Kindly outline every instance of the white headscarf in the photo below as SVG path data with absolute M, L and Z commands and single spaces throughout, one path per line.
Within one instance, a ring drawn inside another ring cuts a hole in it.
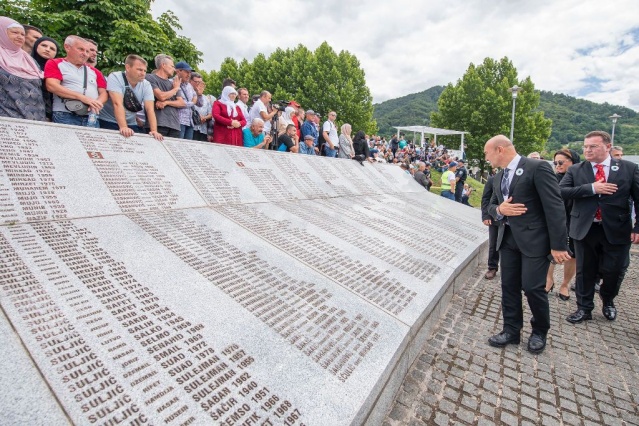
M 292 115 L 295 111 L 295 108 L 288 106 L 282 114 L 281 118 L 280 118 L 286 125 L 290 124 L 294 124 L 293 120 L 292 119 Z
M 226 86 L 223 90 L 219 101 L 223 103 L 227 106 L 227 110 L 229 117 L 237 117 L 237 112 L 236 105 L 229 97 L 230 94 L 234 94 L 237 95 L 237 91 L 231 86 Z

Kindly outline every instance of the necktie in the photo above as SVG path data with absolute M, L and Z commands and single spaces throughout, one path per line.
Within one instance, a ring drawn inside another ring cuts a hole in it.
M 602 164 L 598 164 L 594 166 L 597 170 L 595 176 L 595 181 L 600 181 L 605 182 L 606 180 L 605 176 L 604 167 Z M 602 221 L 601 208 L 599 205 L 595 213 L 595 220 L 598 221 Z
M 509 186 L 508 179 L 509 169 L 507 168 L 505 169 L 504 170 L 503 175 L 501 183 L 501 191 L 503 195 L 504 200 L 508 199 L 509 190 Z

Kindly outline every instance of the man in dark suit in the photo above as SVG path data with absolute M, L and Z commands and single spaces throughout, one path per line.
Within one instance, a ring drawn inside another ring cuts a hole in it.
M 484 189 L 481 202 L 482 220 L 484 225 L 488 226 L 489 240 L 489 248 L 487 264 L 488 270 L 485 275 L 484 278 L 490 280 L 494 279 L 498 270 L 499 260 L 499 253 L 497 249 L 497 244 L 498 228 L 497 221 L 493 220 L 488 211 L 488 207 L 493 194 L 494 173 L 491 173 L 488 177 Z
M 528 350 L 536 355 L 545 349 L 547 333 L 550 327 L 549 303 L 545 288 L 545 280 L 549 265 L 549 254 L 556 263 L 562 263 L 570 258 L 568 253 L 564 206 L 554 172 L 547 162 L 525 158 L 517 153 L 511 141 L 502 134 L 489 139 L 484 148 L 485 158 L 494 166 L 504 168 L 494 178 L 494 191 L 488 210 L 491 216 L 500 222 L 498 231 L 497 246 L 501 259 L 503 331 L 488 339 L 490 346 L 502 347 L 508 344 L 519 344 L 521 330 L 523 326 L 522 289 L 526 297 L 533 316 L 531 320 L 532 332 L 528 341 Z
M 591 320 L 594 306 L 595 282 L 598 274 L 604 278 L 599 293 L 603 304 L 602 311 L 605 318 L 611 321 L 615 320 L 618 314 L 613 300 L 618 294 L 627 263 L 631 243 L 639 243 L 639 221 L 633 228 L 629 198 L 637 205 L 639 198 L 639 165 L 628 161 L 610 158 L 611 140 L 609 133 L 601 131 L 594 131 L 586 135 L 583 146 L 585 161 L 570 167 L 560 184 L 562 197 L 573 200 L 569 234 L 574 240 L 577 263 L 576 288 L 577 311 L 567 317 L 567 321 L 575 324 L 587 320 Z

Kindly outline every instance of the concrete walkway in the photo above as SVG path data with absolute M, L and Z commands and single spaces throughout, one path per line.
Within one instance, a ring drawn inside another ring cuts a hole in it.
M 385 426 L 412 425 L 639 425 L 639 255 L 633 251 L 630 267 L 616 302 L 618 317 L 615 322 L 606 321 L 601 312 L 601 300 L 596 297 L 593 321 L 571 326 L 564 318 L 577 308 L 573 291 L 568 302 L 561 301 L 556 295 L 558 285 L 550 296 L 551 326 L 545 352 L 535 357 L 525 349 L 530 331 L 529 325 L 530 313 L 526 303 L 525 310 L 525 326 L 521 344 L 499 349 L 491 347 L 486 342 L 490 335 L 501 330 L 500 275 L 491 281 L 483 279 L 484 269 L 477 270 L 464 287 L 453 299 L 418 359 L 410 369 L 391 409 L 384 422 Z M 556 282 L 563 268 L 557 267 Z

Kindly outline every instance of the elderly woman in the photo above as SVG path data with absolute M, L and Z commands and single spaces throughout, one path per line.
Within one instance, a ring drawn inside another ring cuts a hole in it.
M 246 119 L 241 110 L 235 103 L 237 92 L 232 86 L 225 86 L 219 99 L 213 103 L 212 114 L 214 120 L 213 135 L 213 142 L 230 145 L 239 146 L 243 146 L 243 138 L 242 129 L 246 124 Z
M 42 81 L 43 73 L 34 59 L 26 52 L 22 48 L 25 42 L 25 31 L 22 25 L 12 19 L 0 16 L 0 116 L 41 121 L 45 121 L 45 105 L 42 92 Z
M 295 113 L 295 108 L 291 107 L 292 106 L 287 106 L 283 112 L 277 114 L 281 114 L 278 120 L 278 137 L 285 133 L 289 124 L 294 124 L 293 118 L 292 118 Z
M 566 173 L 569 167 L 580 162 L 580 158 L 576 151 L 567 149 L 558 150 L 554 155 L 554 162 L 557 179 L 560 183 Z M 564 262 L 563 279 L 562 283 L 559 289 L 558 296 L 561 300 L 566 301 L 570 299 L 569 284 L 576 272 L 576 260 L 574 256 L 568 261 Z M 547 276 L 546 289 L 548 293 L 554 289 L 554 269 L 555 265 L 551 263 L 549 269 Z M 570 227 L 570 215 L 572 207 L 572 200 L 564 200 L 566 215 L 566 225 L 569 230 Z M 574 244 L 570 236 L 568 242 L 568 246 L 571 252 L 574 253 Z
M 351 136 L 352 129 L 350 124 L 346 123 L 341 126 L 338 145 L 339 145 L 338 158 L 352 159 L 355 156 L 354 151 L 353 142 Z
M 54 39 L 47 37 L 42 37 L 35 41 L 31 56 L 32 56 L 40 68 L 43 72 L 47 61 L 56 57 L 60 49 L 58 44 Z M 52 108 L 53 98 L 51 93 L 46 89 L 46 85 L 44 83 L 42 86 L 43 97 L 45 104 L 45 114 L 48 121 L 52 121 Z

